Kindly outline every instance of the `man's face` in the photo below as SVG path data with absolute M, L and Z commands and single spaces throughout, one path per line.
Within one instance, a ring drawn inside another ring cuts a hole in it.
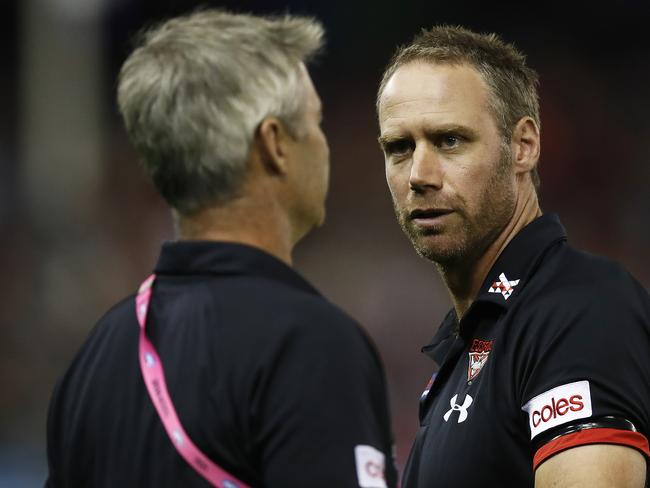
M 300 237 L 314 227 L 321 225 L 325 217 L 325 202 L 329 181 L 329 149 L 326 138 L 320 127 L 322 116 L 321 102 L 310 78 L 304 66 L 300 70 L 306 96 L 305 108 L 302 121 L 299 128 L 299 133 L 292 144 L 294 191 L 296 197 L 293 217 L 298 226 Z
M 512 165 L 509 147 L 504 144 L 489 106 L 489 90 L 479 73 L 468 65 L 433 64 L 424 62 L 413 62 L 399 68 L 390 79 L 381 95 L 379 108 L 380 140 L 385 156 L 386 175 L 398 221 L 420 255 L 442 265 L 469 264 L 480 257 L 508 223 L 514 212 L 516 180 Z

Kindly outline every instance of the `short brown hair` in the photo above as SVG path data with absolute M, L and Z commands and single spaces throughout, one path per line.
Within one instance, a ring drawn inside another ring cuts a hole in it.
M 379 109 L 379 101 L 387 83 L 400 66 L 417 61 L 447 64 L 470 64 L 481 74 L 491 91 L 491 109 L 504 140 L 510 141 L 513 129 L 522 117 L 530 116 L 541 129 L 539 112 L 538 77 L 537 73 L 526 65 L 525 56 L 512 45 L 503 41 L 498 35 L 477 33 L 459 26 L 442 25 L 423 30 L 408 45 L 399 47 L 384 70 L 377 96 L 377 109 Z M 540 183 L 536 167 L 531 173 L 533 184 L 537 190 Z

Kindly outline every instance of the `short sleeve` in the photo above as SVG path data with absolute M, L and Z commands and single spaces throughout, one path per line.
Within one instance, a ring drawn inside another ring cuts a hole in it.
M 304 323 L 296 324 L 286 335 L 272 362 L 274 366 L 260 386 L 256 397 L 257 423 L 260 428 L 255 451 L 260 452 L 264 486 L 288 488 L 309 487 L 356 487 L 383 488 L 396 486 L 396 476 L 392 456 L 392 446 L 385 380 L 381 364 L 373 347 L 357 324 L 342 314 L 324 307 L 302 315 Z
M 620 444 L 637 449 L 649 458 L 648 439 L 650 423 L 650 331 L 648 294 L 630 278 L 624 276 L 607 283 L 597 282 L 578 285 L 571 289 L 561 287 L 548 295 L 548 301 L 535 311 L 520 363 L 521 393 L 521 408 L 526 413 L 534 455 L 533 464 L 535 468 L 546 459 L 563 450 L 585 444 Z

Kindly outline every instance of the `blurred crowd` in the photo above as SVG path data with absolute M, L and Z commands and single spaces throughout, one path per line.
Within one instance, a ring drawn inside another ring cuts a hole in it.
M 294 264 L 329 298 L 359 320 L 373 338 L 383 358 L 389 382 L 398 465 L 403 466 L 417 426 L 417 403 L 434 365 L 418 351 L 431 338 L 451 303 L 432 265 L 418 258 L 397 226 L 384 179 L 382 155 L 378 147 L 374 98 L 380 72 L 397 44 L 405 42 L 421 27 L 439 23 L 462 24 L 482 31 L 496 31 L 528 54 L 529 63 L 541 74 L 542 117 L 541 204 L 545 212 L 558 212 L 574 245 L 614 258 L 626 266 L 646 288 L 650 287 L 650 143 L 650 43 L 644 32 L 642 2 L 628 2 L 571 10 L 550 5 L 521 10 L 504 5 L 489 10 L 479 2 L 455 2 L 453 12 L 447 2 L 358 2 L 202 2 L 256 13 L 288 11 L 318 16 L 328 29 L 328 48 L 312 72 L 324 104 L 324 129 L 330 141 L 332 170 L 327 223 L 298 246 Z M 36 486 L 45 475 L 45 421 L 50 390 L 97 319 L 116 301 L 133 292 L 155 263 L 160 243 L 175 236 L 168 210 L 135 164 L 137 159 L 122 129 L 114 101 L 115 76 L 137 30 L 149 22 L 192 9 L 196 3 L 186 1 L 26 0 L 1 2 L 0 21 L 6 39 L 0 46 L 0 267 L 5 274 L 0 287 L 0 486 Z

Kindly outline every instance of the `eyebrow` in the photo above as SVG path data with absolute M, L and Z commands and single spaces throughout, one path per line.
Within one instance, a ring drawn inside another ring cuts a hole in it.
M 434 129 L 425 129 L 424 132 L 428 138 L 434 138 L 452 133 L 457 133 L 465 137 L 472 139 L 477 137 L 476 131 L 466 126 L 457 124 L 443 124 L 445 125 L 438 126 Z M 410 139 L 411 135 L 390 134 L 385 135 L 379 135 L 378 140 L 380 146 L 385 147 L 386 144 L 405 139 Z
M 468 127 L 464 125 L 456 124 L 444 124 L 432 130 L 428 129 L 424 131 L 428 134 L 438 135 L 445 134 L 452 132 L 457 132 L 466 135 L 473 135 L 476 133 L 475 130 Z
M 403 136 L 393 135 L 381 135 L 377 138 L 378 142 L 381 147 L 385 147 L 389 143 L 403 139 L 407 138 Z

